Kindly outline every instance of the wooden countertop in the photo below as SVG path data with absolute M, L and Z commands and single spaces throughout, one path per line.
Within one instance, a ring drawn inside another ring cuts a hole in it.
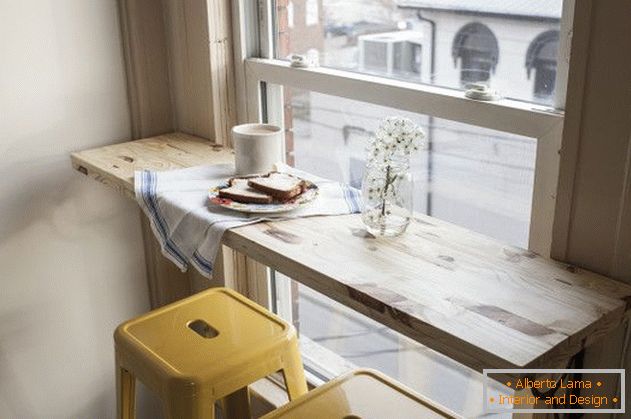
M 78 152 L 71 154 L 71 161 L 74 169 L 97 180 L 113 188 L 126 196 L 135 199 L 134 186 L 134 171 L 143 169 L 156 170 L 167 170 L 211 164 L 234 163 L 234 156 L 232 150 L 224 148 L 197 137 L 181 133 L 173 133 L 140 140 L 126 142 Z
M 478 371 L 484 368 L 561 368 L 571 357 L 621 324 L 631 304 L 631 286 L 584 270 L 553 261 L 431 217 L 418 215 L 404 236 L 392 239 L 375 238 L 364 232 L 358 215 L 315 217 L 245 226 L 225 232 L 224 243 L 254 259 Z M 128 196 L 133 196 L 133 171 L 140 169 L 161 170 L 233 161 L 232 152 L 197 138 L 183 134 L 170 134 L 157 137 L 74 153 L 72 159 L 74 168 L 118 190 Z

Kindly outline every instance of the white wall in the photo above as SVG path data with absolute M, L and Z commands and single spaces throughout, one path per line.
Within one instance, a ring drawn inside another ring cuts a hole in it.
M 138 211 L 134 203 L 71 170 L 69 152 L 130 138 L 130 128 L 116 4 L 116 0 L 0 0 L 0 418 L 114 418 L 113 329 L 120 321 L 147 310 L 148 305 Z

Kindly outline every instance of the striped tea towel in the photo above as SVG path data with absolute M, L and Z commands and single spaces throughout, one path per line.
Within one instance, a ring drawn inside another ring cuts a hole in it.
M 210 277 L 216 255 L 219 249 L 223 233 L 227 229 L 267 220 L 275 220 L 320 215 L 340 215 L 360 212 L 361 201 L 359 191 L 344 184 L 320 178 L 279 163 L 276 170 L 290 173 L 315 183 L 319 188 L 318 197 L 308 205 L 287 213 L 277 216 L 241 213 L 211 204 L 208 197 L 209 189 L 221 184 L 234 175 L 234 165 L 215 165 L 160 172 L 150 171 L 136 171 L 135 176 L 135 192 L 137 201 L 149 219 L 153 231 L 160 244 L 164 255 L 185 272 L 191 264 L 205 277 Z

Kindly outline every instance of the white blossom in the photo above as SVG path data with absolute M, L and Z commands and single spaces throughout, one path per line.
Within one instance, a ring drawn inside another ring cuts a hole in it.
M 394 160 L 409 159 L 413 151 L 420 149 L 424 145 L 425 136 L 421 128 L 409 119 L 402 117 L 388 117 L 382 121 L 380 127 L 376 130 L 375 135 L 369 141 L 367 151 L 369 164 L 377 164 L 390 165 Z
M 412 152 L 418 150 L 425 145 L 425 135 L 421 128 L 409 119 L 402 117 L 389 117 L 384 119 L 372 138 L 368 141 L 367 152 L 367 173 L 365 174 L 363 187 L 364 197 L 370 204 L 366 206 L 364 216 L 374 222 L 376 217 L 382 220 L 391 213 L 386 202 L 396 202 L 399 185 L 401 180 L 401 163 L 407 168 Z

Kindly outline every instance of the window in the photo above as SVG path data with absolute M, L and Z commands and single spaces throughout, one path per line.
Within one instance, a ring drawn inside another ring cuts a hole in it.
M 487 26 L 479 23 L 470 23 L 458 31 L 454 39 L 452 49 L 452 56 L 454 61 L 454 65 L 460 67 L 460 82 L 462 86 L 466 88 L 469 83 L 478 82 L 488 82 L 497 65 L 499 54 L 498 42 L 495 36 Z
M 422 47 L 422 43 L 417 34 L 409 31 L 400 31 L 387 34 L 375 34 L 363 35 L 358 38 L 359 52 L 359 69 L 363 72 L 369 72 L 374 74 L 406 79 L 417 79 L 421 72 Z
M 420 75 L 421 71 L 422 61 L 422 44 L 412 44 L 411 70 L 412 72 Z
M 544 101 L 550 101 L 554 93 L 555 85 L 559 36 L 559 32 L 555 30 L 547 31 L 539 35 L 533 40 L 528 49 L 526 57 L 526 69 L 529 80 L 534 69 L 535 74 L 534 89 L 534 96 Z
M 285 87 L 284 91 L 286 111 L 285 125 L 290 130 L 292 150 L 287 161 L 298 168 L 327 178 L 346 182 L 355 187 L 360 187 L 365 163 L 364 149 L 368 140 L 383 115 L 397 114 L 411 118 L 431 136 L 432 147 L 414 156 L 411 167 L 415 180 L 415 211 L 432 215 L 518 246 L 526 247 L 528 243 L 537 141 L 533 138 L 483 128 L 364 102 L 305 90 Z M 481 381 L 477 374 L 458 364 L 279 273 L 273 275 L 277 312 L 293 323 L 299 332 L 307 371 L 325 381 L 353 368 L 362 367 L 375 368 L 401 381 L 419 392 L 468 417 L 476 417 L 482 412 L 477 398 L 466 396 L 480 390 Z M 440 388 L 460 389 L 458 394 L 443 392 Z
M 342 2 L 333 0 L 293 1 L 296 10 L 304 10 L 307 3 L 318 5 L 319 25 L 307 25 L 296 15 L 296 25 L 289 29 L 286 0 L 274 0 L 272 8 L 275 17 L 274 30 L 277 40 L 273 58 L 284 60 L 292 54 L 307 54 L 310 50 L 317 55 L 320 66 L 457 89 L 464 89 L 469 82 L 487 82 L 504 97 L 555 106 L 554 91 L 545 96 L 533 94 L 534 76 L 531 80 L 522 67 L 531 42 L 540 34 L 549 31 L 560 31 L 563 0 L 545 0 L 517 2 L 474 0 L 351 0 Z M 552 61 L 556 64 L 556 54 L 551 54 Z M 541 70 L 540 77 L 547 78 Z
M 544 59 L 557 58 L 547 47 L 538 49 L 527 66 L 538 80 L 529 80 L 523 66 L 529 48 L 540 33 L 558 31 L 557 54 L 563 54 L 567 21 L 561 19 L 561 0 L 522 2 L 387 0 L 316 1 L 319 21 L 312 25 L 305 25 L 306 1 L 294 1 L 294 27 L 289 26 L 286 0 L 259 0 L 260 7 L 253 7 L 251 2 L 240 0 L 241 32 L 242 82 L 239 86 L 247 96 L 240 104 L 240 118 L 252 121 L 264 120 L 285 127 L 286 161 L 298 168 L 359 187 L 364 169 L 364 144 L 384 116 L 407 115 L 423 127 L 429 142 L 428 149 L 416 156 L 412 164 L 416 179 L 415 209 L 542 254 L 549 254 L 557 180 L 560 140 L 563 122 L 563 97 L 557 97 L 554 87 L 545 96 L 536 94 L 538 83 L 549 88 L 551 78 L 563 85 L 567 69 L 557 65 L 554 76 L 545 73 Z M 340 372 L 338 366 L 361 365 L 376 367 L 422 391 L 428 392 L 403 371 L 415 371 L 413 365 L 436 362 L 415 357 L 430 351 L 372 322 L 277 272 L 270 279 L 270 292 L 277 312 L 298 325 L 309 370 L 324 380 Z M 496 102 L 482 102 L 464 98 L 463 82 L 488 81 L 505 96 Z M 290 54 L 311 52 L 318 60 L 320 65 L 309 69 L 292 68 L 286 59 Z M 476 381 L 479 377 L 474 371 L 452 372 L 444 376 Z M 253 22 L 260 22 L 258 36 L 251 30 Z M 566 11 L 571 18 L 572 1 L 565 1 Z M 329 322 L 313 321 L 324 317 L 324 313 L 332 316 Z M 450 406 L 458 412 L 468 411 L 462 406 Z
M 393 108 L 305 90 L 284 88 L 287 116 L 285 124 L 290 130 L 292 141 L 289 162 L 298 168 L 326 178 L 345 182 L 360 189 L 365 163 L 365 149 L 369 139 L 384 115 L 401 115 L 412 119 L 427 133 L 431 146 L 415 155 L 410 166 L 414 177 L 414 207 L 415 211 L 436 217 L 498 239 L 509 244 L 524 247 L 528 246 L 537 141 L 533 138 L 483 128 Z

